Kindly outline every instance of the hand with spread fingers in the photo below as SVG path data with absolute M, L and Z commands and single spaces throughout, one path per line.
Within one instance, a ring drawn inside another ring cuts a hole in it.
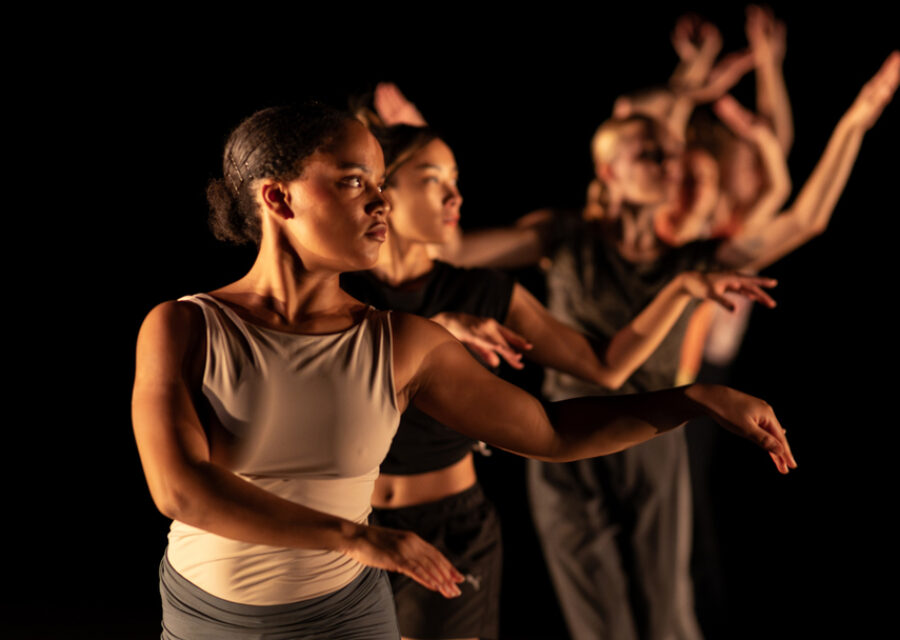
M 682 286 L 686 292 L 698 299 L 709 299 L 719 304 L 729 311 L 733 311 L 736 305 L 725 295 L 731 293 L 740 295 L 774 309 L 777 302 L 763 289 L 777 286 L 777 281 L 771 278 L 739 274 L 735 272 L 716 272 L 708 273 L 692 271 L 681 274 L 680 278 Z
M 352 537 L 350 548 L 343 551 L 349 556 L 366 565 L 404 574 L 427 588 L 440 593 L 445 597 L 452 598 L 461 595 L 457 584 L 463 582 L 464 578 L 453 566 L 441 552 L 412 532 L 370 525 L 360 527 L 359 534 Z
M 444 312 L 432 317 L 431 320 L 442 326 L 492 368 L 499 366 L 501 358 L 515 369 L 523 369 L 522 352 L 529 350 L 533 347 L 525 338 L 491 318 L 484 318 L 458 312 Z

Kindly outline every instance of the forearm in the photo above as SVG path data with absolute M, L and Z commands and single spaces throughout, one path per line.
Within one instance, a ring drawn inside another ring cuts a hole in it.
M 527 358 L 543 366 L 548 367 L 610 389 L 618 389 L 630 376 L 654 351 L 670 330 L 692 297 L 682 286 L 683 279 L 679 276 L 666 286 L 654 300 L 627 326 L 616 334 L 610 342 L 592 342 L 587 336 L 557 320 L 521 286 L 515 286 L 510 306 L 510 313 L 504 325 L 531 343 L 531 349 L 524 353 Z
M 627 325 L 615 334 L 607 346 L 604 359 L 608 367 L 618 373 L 623 382 L 652 355 L 678 320 L 693 297 L 683 288 L 681 276 L 678 276 L 668 283 L 643 311 Z
M 324 513 L 284 499 L 257 487 L 233 474 L 210 463 L 205 463 L 196 469 L 194 481 L 189 485 L 193 493 L 175 517 L 189 524 L 225 537 L 264 545 L 344 551 L 353 537 L 362 526 L 348 520 Z
M 863 130 L 842 119 L 832 135 L 822 156 L 790 207 L 767 224 L 748 226 L 730 241 L 723 244 L 718 256 L 720 262 L 734 268 L 762 269 L 805 243 L 825 230 L 839 198 L 849 177 L 861 145 Z
M 453 260 L 456 265 L 472 267 L 477 266 L 499 268 L 518 268 L 536 264 L 542 256 L 542 238 L 539 228 L 530 228 L 508 227 L 468 232 L 463 235 Z
M 787 155 L 793 144 L 794 130 L 791 106 L 781 64 L 771 61 L 758 66 L 756 72 L 757 102 L 757 110 L 759 114 L 767 119 L 771 124 L 783 153 Z
M 765 227 L 781 210 L 790 195 L 791 187 L 791 181 L 784 153 L 775 134 L 768 130 L 758 138 L 756 144 L 765 177 L 766 186 L 748 213 L 743 221 L 743 228 L 750 232 Z
M 548 415 L 557 437 L 555 441 L 557 447 L 549 457 L 535 456 L 540 459 L 565 461 L 611 454 L 641 443 L 674 429 L 688 421 L 706 413 L 704 406 L 696 401 L 699 385 L 678 388 L 649 393 L 608 397 L 584 397 L 552 403 L 547 407 Z

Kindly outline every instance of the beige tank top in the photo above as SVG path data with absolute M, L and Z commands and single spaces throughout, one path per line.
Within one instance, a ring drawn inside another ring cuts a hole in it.
M 202 388 L 223 427 L 232 435 L 227 458 L 232 461 L 230 469 L 245 480 L 283 498 L 323 512 L 360 523 L 367 522 L 374 482 L 399 422 L 392 367 L 390 314 L 369 308 L 362 322 L 340 332 L 322 335 L 293 334 L 258 326 L 241 319 L 235 312 L 205 293 L 181 298 L 201 306 L 206 324 L 207 348 Z M 362 570 L 362 565 L 343 554 L 331 551 L 273 547 L 228 539 L 174 520 L 169 531 L 168 560 L 182 576 L 214 596 L 242 604 L 263 605 L 290 603 L 332 593 L 351 582 Z

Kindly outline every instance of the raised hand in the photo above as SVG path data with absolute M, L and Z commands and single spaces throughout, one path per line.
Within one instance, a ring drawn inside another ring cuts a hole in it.
M 678 18 L 671 37 L 673 47 L 681 60 L 690 61 L 702 54 L 709 59 L 714 59 L 720 51 L 722 46 L 722 38 L 718 29 L 714 24 L 705 21 L 696 14 L 687 14 Z
M 852 125 L 859 126 L 866 130 L 872 127 L 894 95 L 900 83 L 900 51 L 895 50 L 887 58 L 877 73 L 863 87 L 845 116 Z
M 699 402 L 713 419 L 724 428 L 755 443 L 769 453 L 779 472 L 785 474 L 797 466 L 786 437 L 786 432 L 781 426 L 770 405 L 764 401 L 725 386 L 697 384 L 687 390 L 688 396 Z
M 681 284 L 685 291 L 696 298 L 711 300 L 719 304 L 729 311 L 733 311 L 735 307 L 734 303 L 729 300 L 726 294 L 731 293 L 740 295 L 774 309 L 776 302 L 762 287 L 770 288 L 777 285 L 777 281 L 771 278 L 752 276 L 731 272 L 721 272 L 707 273 L 690 271 L 681 274 Z
M 784 22 L 776 19 L 771 10 L 754 5 L 749 5 L 746 11 L 747 20 L 745 26 L 746 35 L 757 66 L 761 66 L 766 64 L 781 65 L 784 59 L 786 50 L 786 26 Z
M 429 318 L 443 327 L 489 365 L 493 367 L 499 366 L 501 358 L 515 369 L 522 369 L 522 351 L 530 350 L 533 346 L 523 337 L 491 318 L 483 318 L 464 313 L 444 312 Z
M 396 85 L 392 83 L 380 83 L 375 87 L 374 104 L 376 111 L 386 125 L 406 124 L 414 126 L 426 126 L 426 121 L 415 105 L 405 97 Z
M 360 526 L 360 533 L 352 539 L 351 547 L 343 552 L 365 565 L 402 573 L 429 589 L 439 592 L 447 598 L 457 597 L 461 594 L 457 584 L 463 582 L 464 578 L 437 549 L 412 532 L 371 526 Z

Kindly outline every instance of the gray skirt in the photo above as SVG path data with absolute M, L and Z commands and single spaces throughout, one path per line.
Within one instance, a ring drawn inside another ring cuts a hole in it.
M 331 594 L 294 603 L 266 606 L 247 605 L 220 599 L 202 590 L 175 571 L 164 556 L 160 564 L 160 588 L 163 615 L 161 640 L 293 640 L 301 638 L 339 640 L 396 640 L 400 637 L 390 585 L 385 571 L 368 567 L 349 585 Z

